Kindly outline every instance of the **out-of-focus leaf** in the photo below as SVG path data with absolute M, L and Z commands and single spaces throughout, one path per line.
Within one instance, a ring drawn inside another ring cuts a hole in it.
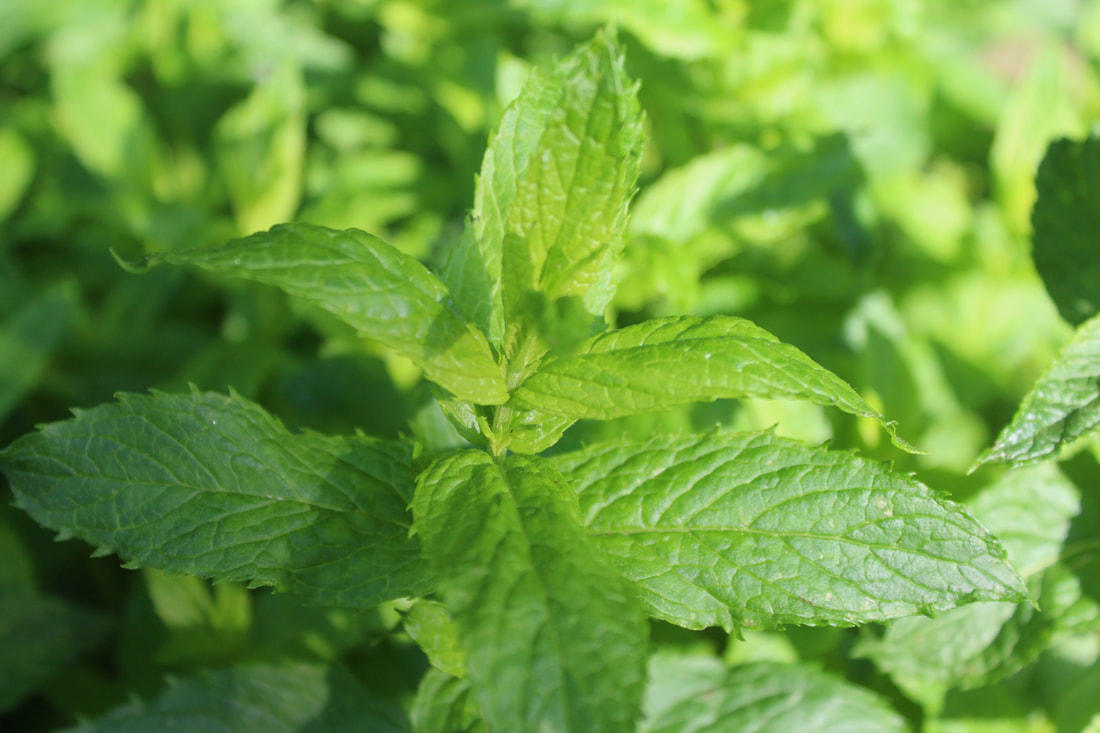
M 18 307 L 16 311 L 0 323 L 0 422 L 18 403 L 25 393 L 42 379 L 51 353 L 60 340 L 76 313 L 76 294 L 71 287 L 57 287 L 44 290 Z
M 1082 142 L 1060 139 L 1051 144 L 1039 168 L 1036 180 L 1038 195 L 1032 215 L 1035 266 L 1064 319 L 1077 326 L 1100 311 L 1100 259 L 1097 255 L 1100 226 L 1100 137 L 1091 137 Z
M 422 679 L 411 709 L 412 728 L 415 733 L 487 733 L 488 729 L 472 696 L 469 679 L 458 679 L 434 668 L 429 670 Z
M 0 224 L 4 221 L 21 200 L 34 174 L 35 160 L 34 151 L 16 129 L 9 127 L 0 127 L 0 160 L 4 161 L 4 175 L 0 177 Z
M 288 664 L 277 666 L 251 665 L 204 673 L 193 678 L 172 681 L 168 689 L 149 702 L 137 702 L 116 709 L 96 721 L 68 729 L 67 733 L 147 733 L 151 731 L 182 730 L 199 732 L 232 731 L 236 733 L 341 733 L 347 731 L 369 730 L 381 733 L 403 733 L 409 730 L 408 719 L 399 707 L 368 692 L 342 668 L 303 664 Z
M 6 711 L 75 660 L 78 653 L 94 645 L 108 628 L 107 620 L 92 612 L 78 608 L 60 600 L 10 588 L 0 587 L 0 681 L 0 712 Z
M 305 92 L 300 70 L 293 63 L 283 62 L 266 78 L 261 80 L 248 98 L 223 116 L 216 127 L 214 152 L 220 172 L 227 184 L 241 234 L 248 235 L 292 219 L 300 203 L 305 146 Z
M 756 733 L 788 733 L 792 731 L 811 731 L 825 733 L 903 733 L 908 730 L 905 720 L 882 699 L 865 689 L 804 666 L 753 662 L 729 670 L 713 657 L 678 657 L 657 655 L 650 664 L 650 681 L 644 706 L 645 716 L 638 733 L 723 733 L 727 731 L 752 731 Z

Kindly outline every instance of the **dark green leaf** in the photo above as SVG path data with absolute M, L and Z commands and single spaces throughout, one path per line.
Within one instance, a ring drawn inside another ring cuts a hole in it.
M 1035 265 L 1063 318 L 1077 326 L 1100 312 L 1100 259 L 1096 256 L 1100 245 L 1100 138 L 1091 137 L 1081 143 L 1061 138 L 1051 144 L 1039 168 L 1036 180 L 1038 195 L 1032 214 Z
M 353 731 L 399 733 L 410 729 L 403 712 L 393 704 L 377 699 L 360 686 L 354 678 L 342 669 L 303 664 L 277 666 L 243 666 L 202 674 L 194 678 L 171 682 L 167 690 L 148 703 L 135 703 L 116 709 L 99 720 L 70 729 L 67 733 L 144 733 L 173 730 L 202 733 L 342 733 Z

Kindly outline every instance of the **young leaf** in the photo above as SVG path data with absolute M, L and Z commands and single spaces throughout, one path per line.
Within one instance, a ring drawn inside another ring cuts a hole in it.
M 1038 196 L 1032 214 L 1035 265 L 1060 313 L 1070 323 L 1078 325 L 1100 312 L 1100 260 L 1096 256 L 1096 234 L 1100 229 L 1100 138 L 1092 137 L 1082 142 L 1060 139 L 1051 144 L 1038 170 L 1036 181 Z
M 585 537 L 573 494 L 566 479 L 544 460 L 514 455 L 499 465 L 485 452 L 470 450 L 446 455 L 435 462 L 419 479 L 412 508 L 425 555 L 439 576 L 444 602 L 459 628 L 468 674 L 490 729 L 506 731 L 632 731 L 634 714 L 640 701 L 644 677 L 645 620 L 625 581 L 609 567 Z
M 99 720 L 70 729 L 66 733 L 146 733 L 150 731 L 232 731 L 236 733 L 341 733 L 354 730 L 368 730 L 383 733 L 401 733 L 409 730 L 408 721 L 400 708 L 369 693 L 348 673 L 340 668 L 306 664 L 276 665 L 241 666 L 202 674 L 190 679 L 171 681 L 168 689 L 148 703 L 136 702 L 117 708 Z
M 773 663 L 755 663 L 728 669 L 718 660 L 707 657 L 674 657 L 657 655 L 650 664 L 650 685 L 646 692 L 645 718 L 638 733 L 722 733 L 726 731 L 752 731 L 756 733 L 788 733 L 792 731 L 813 731 L 817 733 L 903 733 L 908 730 L 904 720 L 883 700 L 865 689 L 806 667 Z
M 386 600 L 421 593 L 431 586 L 416 541 L 409 538 L 410 518 L 406 509 L 412 493 L 410 450 L 405 444 L 359 437 L 330 438 L 313 433 L 293 434 L 258 406 L 238 397 L 207 394 L 142 396 L 123 393 L 117 402 L 78 412 L 73 420 L 49 424 L 0 452 L 0 464 L 11 485 L 17 504 L 39 523 L 97 546 L 97 553 L 116 552 L 132 566 L 275 586 L 327 605 L 368 608 Z
M 609 419 L 663 409 L 688 402 L 750 396 L 808 400 L 824 406 L 835 406 L 851 414 L 874 418 L 893 434 L 893 428 L 845 382 L 810 359 L 805 354 L 744 319 L 725 316 L 705 318 L 678 316 L 653 320 L 590 338 L 575 355 L 547 359 L 513 394 L 510 405 L 569 418 Z M 909 447 L 894 436 L 900 447 Z
M 500 369 L 483 334 L 461 317 L 446 287 L 420 263 L 373 236 L 354 229 L 339 231 L 306 224 L 286 224 L 217 247 L 149 255 L 136 266 L 140 269 L 164 262 L 180 265 L 192 265 L 270 284 L 327 310 L 358 330 L 363 336 L 379 342 L 417 363 L 428 377 L 460 398 L 479 404 L 498 404 L 507 400 L 507 389 Z
M 465 676 L 465 656 L 458 639 L 458 630 L 443 604 L 420 598 L 403 618 L 404 627 L 407 632 L 426 654 L 431 664 L 449 675 L 460 678 Z
M 995 444 L 978 457 L 974 469 L 986 463 L 1008 463 L 1015 466 L 1029 465 L 1054 457 L 1060 449 L 1078 438 L 1094 431 L 1100 422 L 1100 388 L 1096 385 L 1100 377 L 1100 316 L 1096 316 L 1080 326 L 1051 367 L 1040 378 L 1022 402 L 1011 423 L 1003 429 Z
M 812 447 L 767 432 L 754 434 L 718 434 L 659 437 L 648 442 L 603 444 L 553 458 L 555 465 L 574 480 L 590 537 L 623 574 L 635 582 L 652 615 L 688 628 L 776 627 L 784 624 L 847 625 L 938 611 L 979 600 L 1026 600 L 1027 592 L 996 541 L 958 505 L 936 497 L 927 487 L 882 465 L 839 452 Z
M 507 109 L 486 153 L 476 190 L 474 212 L 443 276 L 463 307 L 496 344 L 502 343 L 505 321 L 518 324 L 520 315 L 530 315 L 529 292 L 543 292 L 551 300 L 571 295 L 583 298 L 588 312 L 601 316 L 613 294 L 612 269 L 623 243 L 627 217 L 627 205 L 638 176 L 642 143 L 642 117 L 634 86 L 624 74 L 622 54 L 612 36 L 600 34 L 547 72 L 535 71 L 519 98 Z

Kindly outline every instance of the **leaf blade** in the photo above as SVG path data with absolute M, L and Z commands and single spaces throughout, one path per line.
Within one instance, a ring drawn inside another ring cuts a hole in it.
M 484 452 L 469 450 L 443 456 L 421 476 L 413 504 L 417 530 L 421 535 L 425 554 L 440 576 L 443 598 L 460 631 L 468 674 L 491 730 L 630 731 L 643 686 L 645 622 L 626 585 L 589 547 L 564 479 L 543 460 L 515 456 L 498 465 Z
M 433 380 L 459 397 L 479 404 L 500 404 L 508 398 L 506 384 L 484 335 L 464 319 L 452 302 L 450 293 L 440 280 L 417 261 L 371 235 L 354 229 L 340 231 L 307 224 L 284 224 L 218 247 L 156 254 L 145 257 L 139 268 L 163 262 L 199 267 L 273 285 L 290 294 L 324 308 L 370 338 L 413 360 Z
M 1023 400 L 1011 422 L 1002 430 L 995 443 L 977 459 L 972 471 L 987 463 L 1007 463 L 1016 467 L 1031 465 L 1054 457 L 1060 449 L 1077 439 L 1095 431 L 1100 421 L 1100 391 L 1097 387 L 1100 371 L 1100 317 L 1096 316 L 1079 327 L 1073 337 L 1048 369 L 1038 380 Z
M 593 337 L 581 345 L 576 355 L 549 359 L 514 392 L 510 404 L 573 419 L 609 419 L 658 410 L 689 402 L 748 396 L 806 399 L 817 404 L 836 407 L 855 415 L 873 418 L 885 427 L 900 447 L 913 450 L 895 435 L 892 427 L 845 382 L 810 359 L 805 354 L 744 319 L 725 316 L 705 318 L 679 316 L 653 320 Z
M 369 608 L 388 599 L 424 592 L 430 583 L 416 543 L 407 536 L 411 522 L 406 509 L 412 490 L 409 446 L 362 437 L 329 438 L 312 433 L 293 435 L 257 405 L 239 398 L 210 394 L 184 395 L 119 395 L 119 401 L 78 413 L 73 420 L 47 425 L 0 452 L 0 460 L 19 505 L 39 523 L 97 546 L 99 552 L 117 551 L 131 565 L 277 587 L 329 605 Z
M 765 433 L 721 434 L 658 437 L 646 443 L 623 442 L 597 445 L 552 459 L 560 470 L 573 478 L 590 537 L 623 574 L 634 581 L 651 615 L 690 628 L 773 627 L 787 623 L 847 625 L 945 609 L 976 600 L 1026 600 L 1027 592 L 996 541 L 959 506 L 936 498 L 926 487 L 879 464 Z

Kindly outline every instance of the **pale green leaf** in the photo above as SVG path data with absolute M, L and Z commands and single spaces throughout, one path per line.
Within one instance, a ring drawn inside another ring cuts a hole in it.
M 603 0 L 597 3 L 584 0 L 512 0 L 513 5 L 528 10 L 543 23 L 590 24 L 597 25 L 616 24 L 631 31 L 653 49 L 667 56 L 689 60 L 703 58 L 714 54 L 724 46 L 723 39 L 728 39 L 731 29 L 722 28 L 711 6 L 703 0 L 680 0 L 670 3 L 659 0 Z
M 1060 313 L 1069 323 L 1080 324 L 1100 311 L 1100 258 L 1096 258 L 1097 234 L 1100 230 L 1100 137 L 1091 137 L 1080 143 L 1061 138 L 1051 144 L 1038 170 L 1036 181 L 1038 197 L 1032 212 L 1033 240 L 1033 256 L 1036 267 Z
M 645 719 L 638 729 L 639 733 L 789 733 L 793 731 L 812 731 L 816 733 L 904 733 L 908 728 L 903 718 L 882 699 L 865 689 L 807 667 L 774 663 L 751 663 L 727 670 L 718 660 L 707 657 L 675 657 L 658 655 L 652 661 L 650 667 L 650 685 L 646 692 Z
M 939 611 L 979 600 L 1026 600 L 1026 590 L 997 543 L 961 506 L 940 498 L 909 476 L 892 473 L 887 465 L 856 458 L 849 453 L 808 446 L 767 432 L 658 437 L 649 441 L 602 444 L 554 458 L 555 466 L 574 479 L 590 537 L 623 574 L 635 582 L 652 615 L 689 628 L 775 627 L 783 624 L 848 625 Z
M 632 731 L 634 715 L 642 693 L 646 629 L 644 618 L 625 581 L 609 567 L 585 536 L 569 481 L 544 460 L 516 455 L 498 464 L 485 452 L 470 450 L 446 455 L 435 462 L 419 479 L 413 507 L 425 554 L 439 578 L 444 603 L 458 626 L 472 688 L 491 729 L 506 731 Z
M 42 525 L 92 543 L 100 553 L 117 552 L 129 565 L 277 587 L 326 605 L 368 608 L 386 600 L 422 592 L 430 585 L 417 542 L 409 537 L 411 518 L 406 510 L 412 494 L 410 450 L 405 444 L 359 437 L 331 438 L 312 433 L 293 434 L 257 405 L 239 398 L 212 394 L 119 396 L 120 401 L 77 413 L 73 420 L 49 424 L 9 446 L 0 456 L 0 464 L 20 506 Z
M 612 270 L 624 242 L 628 205 L 639 171 L 642 141 L 642 117 L 634 86 L 624 73 L 622 53 L 612 37 L 601 34 L 547 71 L 535 71 L 518 99 L 507 109 L 486 153 L 476 190 L 474 210 L 465 233 L 450 257 L 444 278 L 470 317 L 500 345 L 506 321 L 515 329 L 518 315 L 532 315 L 531 291 L 543 292 L 551 300 L 571 295 L 582 298 L 589 312 L 601 316 L 613 293 Z
M 368 731 L 380 733 L 398 733 L 410 730 L 408 722 L 400 708 L 369 693 L 348 673 L 340 668 L 305 664 L 291 664 L 279 666 L 250 665 L 203 673 L 193 678 L 171 681 L 168 689 L 149 702 L 136 702 L 115 709 L 97 721 L 69 729 L 67 733 L 143 733 L 173 730 L 191 733 L 345 733 L 349 731 Z
M 0 160 L 5 161 L 5 174 L 0 179 L 0 222 L 6 220 L 11 211 L 18 205 L 34 175 L 36 157 L 34 151 L 15 127 L 0 126 Z
M 483 334 L 464 320 L 457 310 L 446 287 L 420 263 L 373 236 L 357 230 L 338 231 L 306 224 L 287 224 L 214 248 L 156 254 L 146 258 L 139 266 L 150 266 L 161 262 L 192 265 L 274 285 L 292 295 L 328 310 L 366 336 L 415 361 L 428 377 L 460 398 L 482 404 L 498 404 L 508 399 L 503 377 Z
M 452 677 L 437 669 L 429 669 L 421 680 L 411 711 L 413 733 L 486 733 L 488 730 L 471 693 L 469 680 Z
M 403 618 L 404 628 L 425 653 L 433 666 L 452 676 L 461 678 L 465 676 L 465 656 L 460 644 L 458 630 L 443 604 L 420 598 Z
M 741 318 L 722 316 L 706 318 L 678 316 L 649 321 L 593 337 L 581 345 L 576 355 L 549 358 L 514 392 L 510 405 L 569 418 L 609 419 L 663 409 L 689 402 L 751 396 L 786 399 L 804 399 L 820 405 L 834 406 L 852 414 L 876 419 L 893 434 L 893 428 L 847 384 L 794 347 L 780 342 L 772 334 Z
M 306 143 L 305 87 L 301 70 L 294 61 L 284 60 L 260 79 L 249 97 L 225 113 L 214 129 L 213 153 L 222 177 L 226 182 L 240 233 L 251 234 L 292 218 L 300 203 Z
M 1002 430 L 995 443 L 978 458 L 975 467 L 988 463 L 1007 463 L 1017 466 L 1028 465 L 1056 457 L 1060 449 L 1082 436 L 1094 432 L 1100 420 L 1100 316 L 1096 316 L 1080 326 L 1070 341 L 1025 397 L 1010 424 Z

